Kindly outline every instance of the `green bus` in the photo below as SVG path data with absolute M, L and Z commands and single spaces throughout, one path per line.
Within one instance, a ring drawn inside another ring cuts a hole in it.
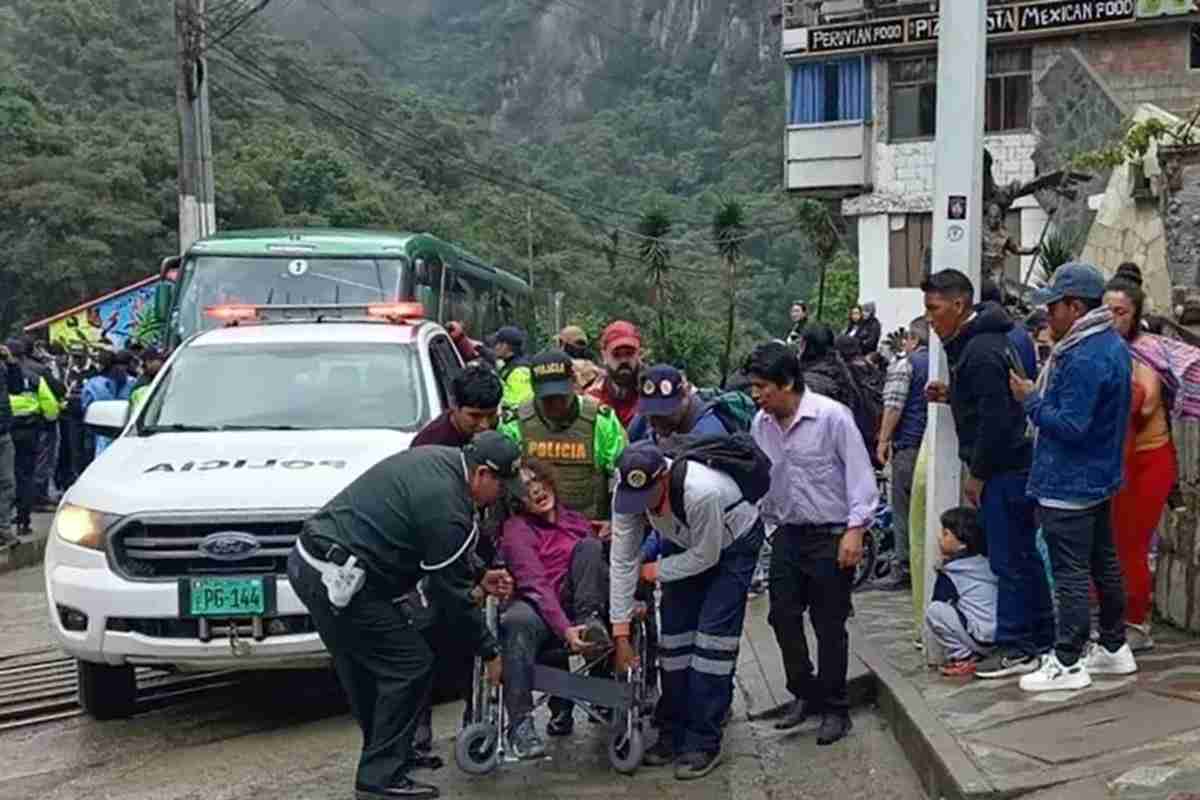
M 194 243 L 184 255 L 163 260 L 156 306 L 160 319 L 166 320 L 165 344 L 170 348 L 197 332 L 221 324 L 205 312 L 209 307 L 232 304 L 348 304 L 415 300 L 423 304 L 427 318 L 441 322 L 460 320 L 476 339 L 504 324 L 524 318 L 531 293 L 527 282 L 429 234 L 327 229 L 265 229 L 222 232 Z

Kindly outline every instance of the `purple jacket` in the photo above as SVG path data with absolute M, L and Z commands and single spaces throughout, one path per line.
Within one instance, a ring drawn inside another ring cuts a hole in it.
M 533 604 L 552 631 L 561 639 L 571 624 L 561 605 L 560 594 L 569 570 L 573 549 L 579 541 L 591 536 L 591 524 L 584 516 L 559 504 L 557 522 L 552 524 L 532 515 L 520 514 L 508 519 L 504 525 L 500 550 L 514 581 L 516 595 Z

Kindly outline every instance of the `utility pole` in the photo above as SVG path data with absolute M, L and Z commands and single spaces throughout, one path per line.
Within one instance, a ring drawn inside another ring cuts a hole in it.
M 531 291 L 534 287 L 534 236 L 532 210 L 531 205 L 527 203 L 527 246 L 528 268 L 528 278 Z
M 211 235 L 216 229 L 207 65 L 205 54 L 207 39 L 207 0 L 175 0 L 175 24 L 177 40 L 177 110 L 179 122 L 178 193 L 180 254 L 184 253 L 196 240 Z
M 943 0 L 940 4 L 933 209 L 932 270 L 954 267 L 968 274 L 977 294 L 980 288 L 982 224 L 984 101 L 986 83 L 987 3 Z M 934 569 L 940 549 L 940 513 L 960 504 L 962 468 L 958 456 L 958 441 L 951 410 L 947 404 L 929 404 L 930 438 L 926 441 L 927 479 L 925 534 L 924 605 L 930 603 L 935 579 Z M 949 383 L 949 371 L 943 346 L 931 330 L 930 359 L 930 379 Z M 943 655 L 929 634 L 925 634 L 926 654 L 929 661 L 942 661 Z

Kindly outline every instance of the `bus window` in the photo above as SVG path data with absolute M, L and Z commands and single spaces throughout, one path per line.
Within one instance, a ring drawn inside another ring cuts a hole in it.
M 437 254 L 421 254 L 414 261 L 414 298 L 423 305 L 427 318 L 434 320 L 440 320 L 443 264 Z
M 457 320 L 467 327 L 469 333 L 475 336 L 479 330 L 474 327 L 475 323 L 472 312 L 472 304 L 471 287 L 463 277 L 451 271 L 447 277 L 444 299 L 446 304 L 445 321 Z

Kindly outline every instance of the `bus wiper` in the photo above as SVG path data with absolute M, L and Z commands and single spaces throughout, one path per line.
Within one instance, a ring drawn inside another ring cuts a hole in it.
M 140 429 L 141 434 L 150 435 L 165 432 L 212 432 L 220 429 L 214 426 L 193 425 L 176 423 L 177 424 L 147 426 Z

